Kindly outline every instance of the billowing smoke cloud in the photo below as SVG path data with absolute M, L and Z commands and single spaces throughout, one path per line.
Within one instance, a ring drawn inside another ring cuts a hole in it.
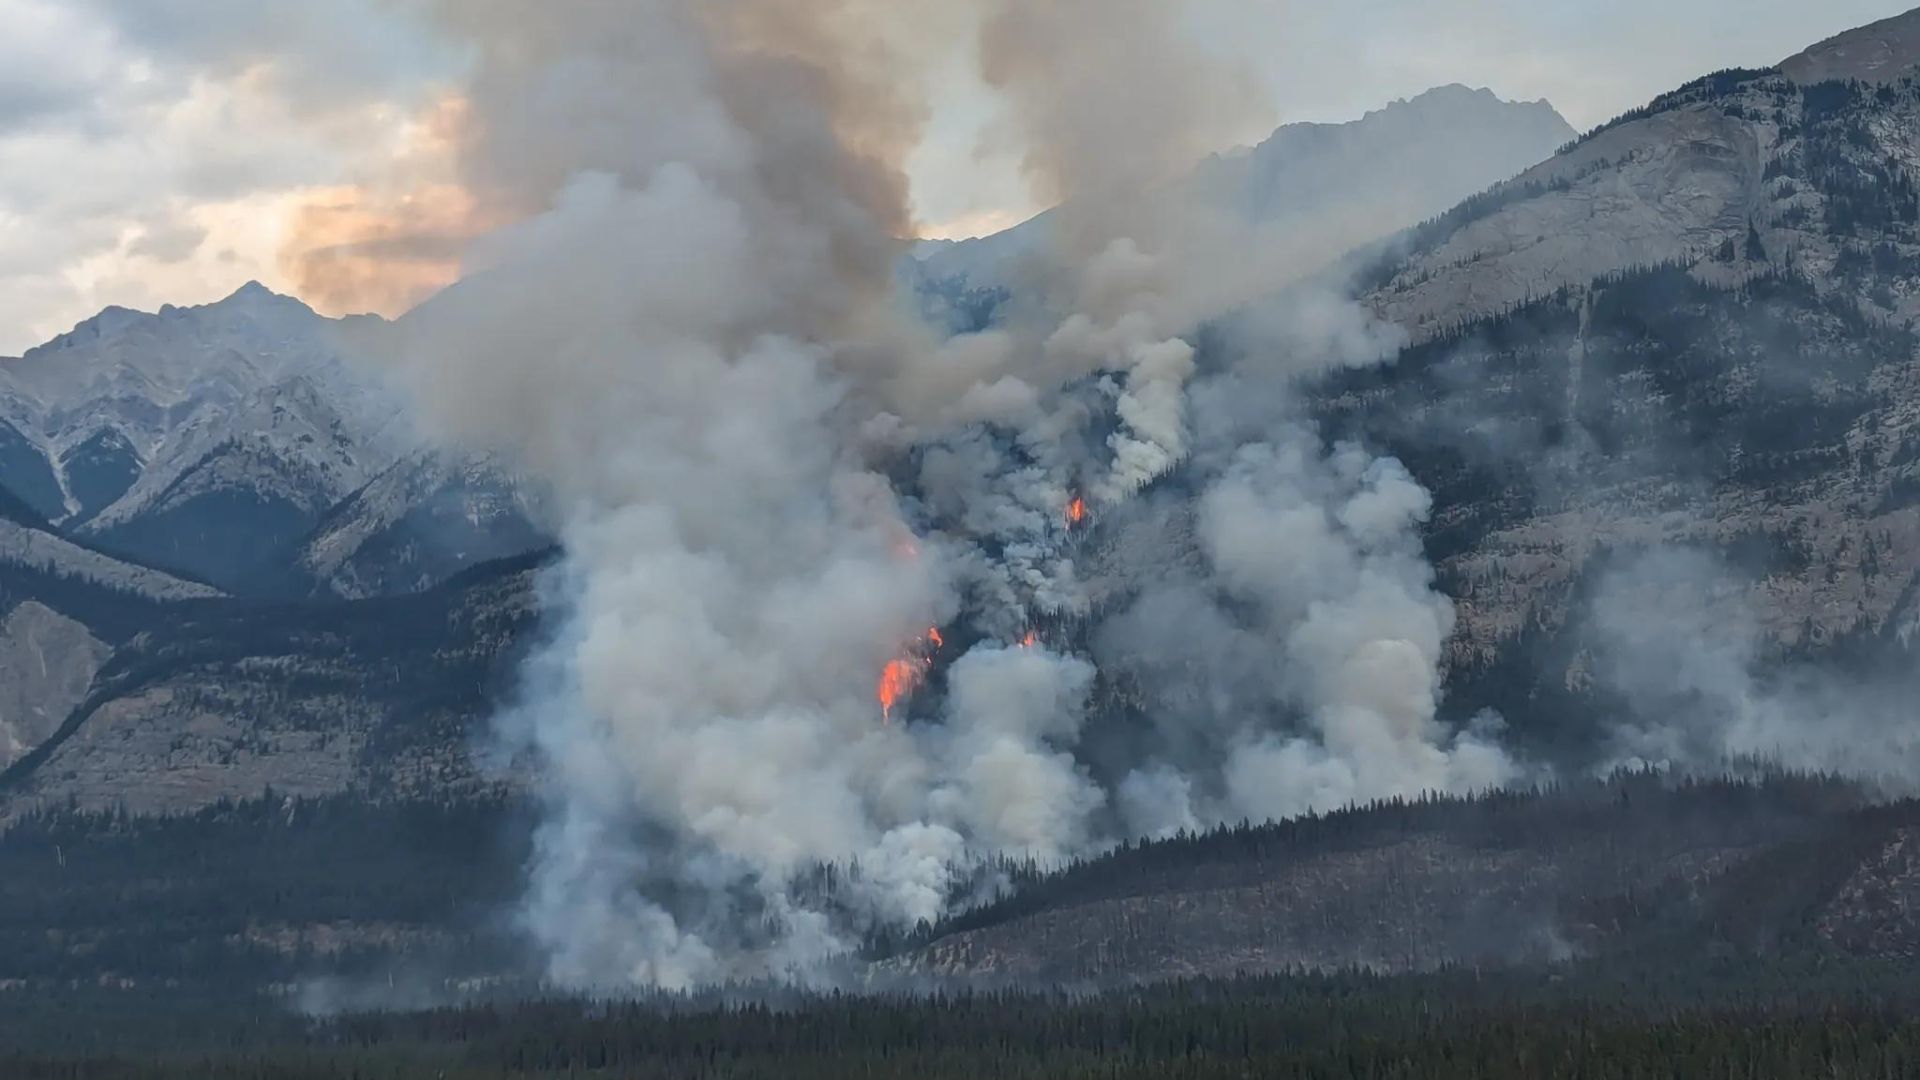
M 461 1 L 441 15 L 475 55 L 463 176 L 478 201 L 525 218 L 475 246 L 463 280 L 402 323 L 404 361 L 431 421 L 449 436 L 501 450 L 549 485 L 568 559 L 549 583 L 560 625 L 502 730 L 538 756 L 549 811 L 532 868 L 525 922 L 565 984 L 607 987 L 813 972 L 863 928 L 937 918 L 967 861 L 1000 852 L 1052 861 L 1096 850 L 1120 836 L 1402 793 L 1495 785 L 1517 770 L 1484 731 L 1449 733 L 1435 721 L 1440 649 L 1453 617 L 1418 550 L 1427 497 L 1398 465 L 1346 446 L 1329 455 L 1289 408 L 1293 375 L 1319 365 L 1377 360 L 1383 336 L 1359 315 L 1322 316 L 1278 358 L 1206 375 L 1186 331 L 1258 286 L 1229 268 L 1228 229 L 1189 229 L 1193 214 L 1150 212 L 1153 188 L 1199 150 L 1211 109 L 1230 101 L 1202 56 L 1182 54 L 1174 4 L 897 5 L 874 0 L 654 0 L 616 5 Z M 1090 191 L 1045 259 L 1043 301 L 1001 328 L 937 342 L 892 294 L 893 269 L 910 226 L 901 164 L 925 111 L 914 79 L 933 38 L 915 17 L 983 14 L 984 67 L 1025 126 L 1036 176 Z M 1181 517 L 1194 544 L 1185 567 L 1083 574 L 1084 550 Z M 860 867 L 830 901 L 795 884 L 822 862 Z
M 553 806 L 533 871 L 528 926 L 551 949 L 555 977 L 577 985 L 666 984 L 803 969 L 840 944 L 822 914 L 795 906 L 786 884 L 815 863 L 859 861 L 870 917 L 906 923 L 939 915 L 951 870 L 971 846 L 1060 856 L 1082 848 L 1098 795 L 1067 756 L 1090 680 L 1086 663 L 1036 649 L 979 649 L 953 666 L 944 725 L 882 724 L 874 676 L 957 608 L 940 544 L 918 540 L 894 490 L 863 453 L 889 387 L 927 341 L 893 310 L 887 291 L 907 221 L 898 161 L 915 105 L 891 90 L 895 72 L 859 5 L 660 3 L 558 8 L 525 26 L 508 5 L 459 5 L 456 25 L 476 42 L 474 178 L 490 198 L 552 199 L 550 208 L 482 244 L 464 282 L 410 319 L 406 351 L 431 417 L 455 436 L 500 445 L 553 486 L 569 557 L 557 599 L 568 619 L 513 723 L 543 759 Z

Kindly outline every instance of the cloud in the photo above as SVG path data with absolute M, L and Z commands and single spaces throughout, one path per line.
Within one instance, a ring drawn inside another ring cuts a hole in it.
M 190 71 L 207 78 L 227 81 L 254 72 L 299 114 L 324 113 L 376 103 L 404 105 L 460 71 L 461 56 L 433 27 L 422 4 L 396 0 L 331 0 L 324 4 L 261 2 L 257 0 L 68 0 L 73 12 L 111 30 L 126 53 L 141 57 L 158 71 Z
M 301 279 L 281 272 L 276 244 L 307 189 L 335 187 L 404 152 L 419 112 L 433 109 L 433 77 L 448 70 L 436 44 L 407 28 L 409 15 L 381 4 L 327 5 L 21 0 L 0 0 L 0 21 L 9 31 L 0 56 L 0 352 L 16 351 L 63 331 L 108 303 L 148 306 L 214 299 L 251 277 L 289 288 Z
M 0 138 L 47 125 L 81 121 L 96 101 L 96 90 L 110 78 L 116 58 L 113 39 L 106 29 L 66 7 L 43 0 L 0 0 L 0 23 L 8 30 L 0 40 Z

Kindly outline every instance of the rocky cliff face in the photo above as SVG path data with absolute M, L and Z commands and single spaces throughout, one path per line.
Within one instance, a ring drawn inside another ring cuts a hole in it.
M 111 651 L 83 625 L 36 601 L 21 602 L 0 621 L 0 769 L 5 767 L 50 737 L 87 694 L 96 673 Z
M 1798 83 L 1809 84 L 1826 81 L 1856 81 L 1875 83 L 1896 81 L 1912 75 L 1920 52 L 1920 13 L 1910 11 L 1829 38 L 1782 62 L 1779 67 L 1783 74 Z

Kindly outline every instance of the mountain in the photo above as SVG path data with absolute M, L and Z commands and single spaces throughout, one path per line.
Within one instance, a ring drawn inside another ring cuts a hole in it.
M 1487 92 L 1445 87 L 1344 125 L 1289 125 L 1259 147 L 1205 163 L 1186 183 L 1236 195 L 1248 216 L 1314 216 L 1350 193 L 1383 230 L 1482 170 L 1525 170 L 1350 259 L 1368 306 L 1407 327 L 1417 343 L 1392 365 L 1335 373 L 1314 388 L 1313 411 L 1328 437 L 1355 437 L 1397 454 L 1436 498 L 1427 545 L 1459 616 L 1448 650 L 1451 716 L 1498 707 L 1526 749 L 1573 764 L 1618 753 L 1616 716 L 1654 707 L 1620 700 L 1601 667 L 1628 661 L 1595 620 L 1620 579 L 1642 586 L 1640 557 L 1662 546 L 1698 547 L 1725 564 L 1664 593 L 1707 596 L 1755 623 L 1757 649 L 1898 654 L 1920 622 L 1920 460 L 1907 314 L 1920 295 L 1911 180 L 1917 100 L 1910 82 L 1803 84 L 1773 69 L 1711 75 L 1576 140 L 1548 106 L 1506 104 Z M 395 404 L 348 358 L 341 327 L 255 285 L 215 305 L 145 315 L 113 309 L 21 359 L 0 364 L 11 453 L 40 467 L 4 474 L 17 504 L 46 518 L 31 543 L 74 546 L 67 559 L 116 560 L 114 575 L 150 575 L 232 595 L 184 624 L 244 626 L 250 602 L 308 596 L 280 618 L 334 618 L 332 603 L 372 604 L 408 592 L 455 604 L 442 582 L 543 545 L 527 489 L 487 459 L 446 457 L 413 444 Z M 195 768 L 244 743 L 249 703 L 300 698 L 313 671 L 344 687 L 360 654 L 340 636 L 320 635 L 282 644 L 234 669 L 181 669 L 167 701 L 244 686 Z M 111 675 L 179 639 L 173 599 L 150 595 L 118 617 L 97 593 L 46 605 L 116 652 L 94 681 L 121 697 L 77 721 L 82 732 L 136 706 L 174 726 L 192 721 Z M 1185 541 L 1179 523 L 1117 514 L 1087 532 L 1079 560 L 1096 592 Z M 68 781 L 110 773 L 117 743 L 82 739 L 60 753 L 105 756 L 33 779 L 35 799 L 58 799 Z M 1045 218 L 997 239 L 924 251 L 916 266 L 956 265 L 1045 227 Z M 309 707 L 347 731 L 380 726 L 339 696 Z M 264 763 L 234 789 L 200 786 L 208 798 L 280 783 Z M 17 634 L 23 664 L 48 632 L 32 612 Z M 374 782 L 349 769 L 300 791 Z M 328 770 L 360 752 L 337 747 Z
M 523 484 L 486 462 L 424 448 L 400 400 L 355 355 L 365 338 L 386 328 L 378 320 L 335 321 L 253 283 L 215 304 L 148 314 L 113 307 L 18 359 L 0 360 L 0 679 L 0 768 L 39 756 L 102 680 L 132 663 L 146 663 L 184 628 L 250 617 L 260 599 L 305 596 L 363 599 L 428 590 L 472 566 L 545 548 L 547 540 L 531 523 Z M 344 661 L 327 657 L 325 633 L 301 639 L 313 652 L 298 662 L 282 654 L 278 674 L 249 677 L 296 684 Z M 212 722 L 202 699 L 192 712 L 155 711 L 148 719 L 161 727 Z M 272 724 L 265 720 L 250 736 L 238 726 L 216 755 L 227 755 Z M 249 678 L 236 676 L 214 692 L 236 701 Z M 306 770 L 291 753 L 275 767 Z
M 1487 90 L 1455 85 L 1442 86 L 1340 124 L 1299 123 L 1282 126 L 1257 146 L 1208 158 L 1161 198 L 1170 203 L 1193 202 L 1226 210 L 1262 231 L 1262 244 L 1286 248 L 1301 277 L 1342 253 L 1445 210 L 1456 202 L 1549 156 L 1576 133 L 1547 102 L 1506 102 Z M 961 325 L 978 320 L 978 311 L 969 314 L 969 290 L 989 290 L 1010 281 L 1021 259 L 1042 251 L 1059 211 L 1049 211 L 1006 231 L 970 241 L 922 243 L 909 276 L 922 292 L 942 301 Z
M 1651 713 L 1753 718 L 1813 712 L 1831 726 L 1893 731 L 1881 694 L 1894 694 L 1920 614 L 1920 384 L 1913 378 L 1920 293 L 1920 87 L 1908 73 L 1920 57 L 1920 12 L 1835 38 L 1775 68 L 1721 72 L 1695 81 L 1588 134 L 1547 161 L 1398 236 L 1360 260 L 1357 281 L 1368 307 L 1406 328 L 1416 344 L 1387 367 L 1335 374 L 1317 388 L 1317 414 L 1330 437 L 1359 437 L 1398 454 L 1436 497 L 1428 545 L 1460 617 L 1450 649 L 1450 707 L 1462 715 L 1492 704 L 1548 744 L 1583 726 L 1590 744 Z M 1844 662 L 1884 669 L 1851 695 L 1814 673 Z M 1808 685 L 1768 687 L 1768 667 Z M 1874 81 L 1805 81 L 1835 73 L 1870 76 Z
M 470 566 L 539 549 L 549 541 L 533 523 L 539 517 L 528 486 L 486 455 L 458 456 L 422 449 L 398 460 L 333 507 L 291 554 L 292 566 L 320 592 L 353 599 L 423 590 Z
M 1546 157 L 1576 133 L 1547 101 L 1507 102 L 1488 91 L 1452 83 L 1394 103 L 1345 124 L 1287 124 L 1251 150 L 1210 158 L 1188 181 L 1203 199 L 1233 207 L 1250 222 L 1283 224 L 1289 232 L 1318 228 L 1326 237 L 1315 247 L 1331 257 L 1446 209 L 1463 198 Z
M 22 470 L 6 474 L 15 494 L 62 527 L 138 558 L 236 588 L 260 571 L 268 553 L 308 530 L 327 509 L 392 461 L 404 444 L 401 407 L 372 380 L 351 369 L 330 324 L 299 302 L 251 284 L 218 303 L 146 314 L 113 307 L 16 360 L 0 361 L 0 441 Z
M 1851 80 L 1872 83 L 1893 82 L 1910 76 L 1920 55 L 1920 12 L 1910 11 L 1829 38 L 1778 64 L 1782 74 L 1797 83 L 1809 85 L 1821 82 Z
M 1910 124 L 1914 103 L 1905 75 L 1920 58 L 1920 12 L 1911 12 L 1820 44 L 1774 68 L 1724 71 L 1705 76 L 1593 130 L 1548 160 L 1496 185 L 1397 239 L 1361 280 L 1371 286 L 1370 306 L 1422 336 L 1514 307 L 1565 286 L 1581 287 L 1608 274 L 1669 263 L 1683 263 L 1701 279 L 1732 285 L 1761 267 L 1792 265 L 1824 287 L 1859 271 L 1859 257 L 1886 243 L 1896 251 L 1910 240 L 1912 180 L 1906 173 L 1920 143 Z M 1920 301 L 1897 293 L 1881 310 L 1904 319 L 1920 310 Z
M 545 543 L 517 508 L 524 498 L 510 479 L 476 462 L 435 462 L 414 431 L 402 401 L 357 355 L 386 325 L 374 319 L 330 320 L 253 282 L 218 303 L 147 314 L 114 307 L 17 359 L 0 362 L 0 485 L 68 536 L 241 593 L 323 591 L 355 596 L 423 588 L 478 560 L 529 551 Z

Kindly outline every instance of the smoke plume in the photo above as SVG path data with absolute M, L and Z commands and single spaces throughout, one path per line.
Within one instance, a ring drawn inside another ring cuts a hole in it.
M 1920 740 L 1911 725 L 1912 677 L 1908 671 L 1845 671 L 1784 657 L 1766 640 L 1738 573 L 1711 554 L 1697 548 L 1653 547 L 1606 573 L 1597 587 L 1589 617 L 1595 642 L 1590 678 L 1621 698 L 1624 710 L 1611 731 L 1611 757 L 1602 768 L 1645 765 L 1711 771 L 1739 762 L 1765 762 L 1859 778 L 1898 796 L 1912 795 L 1920 772 Z
M 1440 649 L 1453 617 L 1419 551 L 1427 497 L 1398 464 L 1349 445 L 1328 452 L 1291 406 L 1297 374 L 1328 364 L 1373 362 L 1391 337 L 1335 297 L 1295 303 L 1297 337 L 1242 331 L 1243 364 L 1206 366 L 1190 331 L 1273 284 L 1248 276 L 1222 213 L 1158 194 L 1208 146 L 1246 85 L 1183 44 L 1177 4 L 900 5 L 871 0 L 645 0 L 622 4 L 442 4 L 443 23 L 474 55 L 462 176 L 478 205 L 520 221 L 474 245 L 461 281 L 402 322 L 404 363 L 430 421 L 447 436 L 501 451 L 549 486 L 568 557 L 547 583 L 558 626 L 501 731 L 538 757 L 546 806 L 524 917 L 559 983 L 602 988 L 810 974 L 872 926 L 908 927 L 943 914 L 968 862 L 1002 854 L 1060 861 L 1132 835 L 1435 788 L 1462 790 L 1505 782 L 1519 769 L 1492 741 L 1493 724 L 1455 733 L 1437 723 Z M 1076 198 L 1034 273 L 1037 300 L 994 329 L 941 341 L 892 292 L 910 222 L 902 164 L 927 110 L 916 76 L 957 18 L 979 19 L 983 75 L 1004 94 L 1043 190 Z M 1095 549 L 1152 550 L 1151 531 L 1182 530 L 1196 542 L 1185 565 L 1130 570 Z M 859 868 L 831 899 L 796 885 L 821 863 Z

